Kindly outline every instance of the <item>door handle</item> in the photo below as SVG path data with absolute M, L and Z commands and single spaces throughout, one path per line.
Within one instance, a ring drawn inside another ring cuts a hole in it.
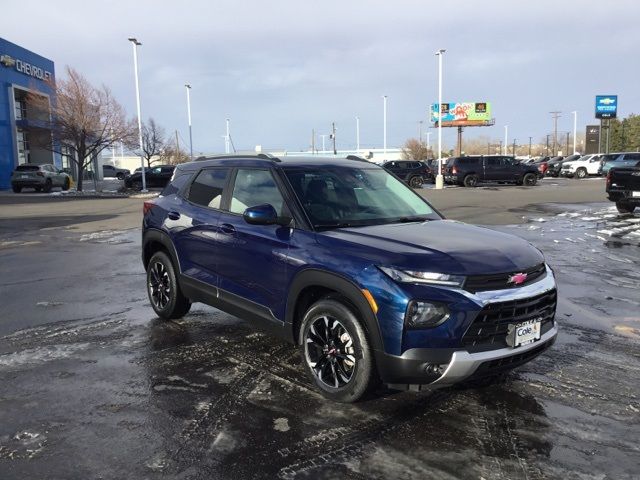
M 172 220 L 176 220 L 180 219 L 180 213 L 179 213 L 175 211 L 170 211 L 167 216 L 168 216 L 168 218 Z
M 230 224 L 226 223 L 224 223 L 220 225 L 220 227 L 221 231 L 228 234 L 235 234 L 236 231 L 234 226 Z

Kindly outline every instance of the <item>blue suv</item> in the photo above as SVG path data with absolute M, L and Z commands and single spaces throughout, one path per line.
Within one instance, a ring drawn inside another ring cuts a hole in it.
M 159 318 L 177 319 L 188 313 L 192 302 L 202 302 L 252 322 L 278 336 L 299 345 L 306 370 L 317 387 L 327 397 L 344 403 L 358 400 L 380 382 L 392 388 L 416 390 L 437 388 L 474 378 L 494 376 L 531 360 L 552 345 L 558 332 L 555 320 L 557 297 L 554 275 L 537 248 L 517 237 L 447 219 L 399 179 L 378 166 L 361 159 L 311 158 L 290 157 L 281 159 L 262 155 L 215 157 L 180 165 L 159 198 L 144 203 L 142 250 L 150 302 Z

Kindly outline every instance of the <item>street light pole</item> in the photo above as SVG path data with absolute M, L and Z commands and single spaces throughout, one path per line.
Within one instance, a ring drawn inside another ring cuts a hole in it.
M 438 174 L 436 178 L 436 189 L 444 189 L 444 181 L 442 173 L 442 123 L 441 119 L 442 115 L 442 57 L 446 50 L 444 49 L 440 49 L 435 53 L 438 57 L 438 117 L 437 115 L 438 123 Z
M 383 151 L 386 156 L 387 150 L 387 98 L 388 98 L 385 94 L 383 97 Z
M 146 177 L 143 152 L 142 127 L 140 99 L 138 70 L 137 55 L 137 46 L 142 45 L 136 38 L 132 37 L 127 39 L 132 43 L 133 50 L 134 66 L 136 97 L 138 124 L 139 142 L 141 166 L 142 188 L 142 192 L 147 192 L 146 185 Z
M 356 116 L 356 149 L 359 154 L 360 148 L 360 127 L 359 118 L 360 117 Z
M 508 136 L 508 125 L 505 125 L 504 130 L 505 130 L 505 134 L 504 145 L 503 155 L 505 155 L 507 154 Z
M 192 134 L 192 127 L 191 114 L 190 97 L 190 93 L 191 85 L 189 84 L 185 84 L 187 99 L 188 126 L 189 126 L 190 149 L 190 160 L 193 161 L 193 155 Z
M 574 119 L 573 139 L 573 153 L 574 155 L 577 153 L 576 149 L 576 145 L 577 125 L 577 111 L 573 111 Z

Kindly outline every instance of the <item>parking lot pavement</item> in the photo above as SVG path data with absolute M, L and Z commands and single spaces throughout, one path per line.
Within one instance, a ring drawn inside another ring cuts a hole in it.
M 638 293 L 640 216 L 617 216 L 610 204 L 584 205 L 554 204 L 545 212 L 530 209 L 519 213 L 519 224 L 492 227 L 522 236 L 543 250 L 558 277 L 560 300 L 557 317 L 562 332 L 553 349 L 493 385 L 461 387 L 422 394 L 380 391 L 380 396 L 354 405 L 332 404 L 316 393 L 303 373 L 296 348 L 255 331 L 241 321 L 208 307 L 198 306 L 180 322 L 162 322 L 155 318 L 146 298 L 137 230 L 76 231 L 72 220 L 39 232 L 41 242 L 29 245 L 35 230 L 12 234 L 11 242 L 0 250 L 3 319 L 0 328 L 0 475 L 3 480 L 28 478 L 103 479 L 142 478 L 228 479 L 257 478 L 433 478 L 537 479 L 636 478 L 640 455 L 640 297 Z M 37 228 L 35 217 L 28 228 Z

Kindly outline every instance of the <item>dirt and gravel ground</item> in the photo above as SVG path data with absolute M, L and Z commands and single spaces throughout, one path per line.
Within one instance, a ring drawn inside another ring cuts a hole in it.
M 604 198 L 602 180 L 547 182 L 536 190 L 511 186 L 422 192 L 449 217 L 484 224 L 519 235 L 541 248 L 557 273 L 561 291 L 557 317 L 562 331 L 552 350 L 512 373 L 499 383 L 475 388 L 464 387 L 421 394 L 380 391 L 380 397 L 354 405 L 331 404 L 316 393 L 302 372 L 297 349 L 255 331 L 240 320 L 208 307 L 198 306 L 180 322 L 160 322 L 153 314 L 144 291 L 144 274 L 139 258 L 141 199 L 69 199 L 0 195 L 0 296 L 2 303 L 0 330 L 0 479 L 244 478 L 567 479 L 638 479 L 640 444 L 640 216 L 619 216 Z

